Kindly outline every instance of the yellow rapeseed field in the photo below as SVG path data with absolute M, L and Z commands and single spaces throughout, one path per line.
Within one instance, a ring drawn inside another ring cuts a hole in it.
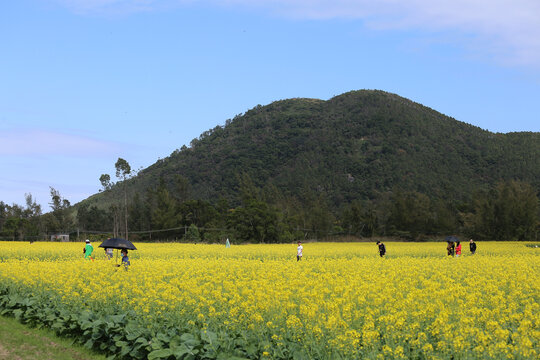
M 51 300 L 70 306 L 74 311 L 86 309 L 96 312 L 121 313 L 132 309 L 145 327 L 158 329 L 165 323 L 184 323 L 195 331 L 203 330 L 236 332 L 245 331 L 269 342 L 262 357 L 275 358 L 293 344 L 302 349 L 308 358 L 318 359 L 391 358 L 397 359 L 418 358 L 464 359 L 469 358 L 534 359 L 539 357 L 540 279 L 540 250 L 514 242 L 480 242 L 476 256 L 469 254 L 467 242 L 463 242 L 463 255 L 459 258 L 446 257 L 446 243 L 386 243 L 387 258 L 379 258 L 375 243 L 304 243 L 304 259 L 296 261 L 296 245 L 243 245 L 226 248 L 222 245 L 180 244 L 136 244 L 139 250 L 130 252 L 131 265 L 128 271 L 113 266 L 114 260 L 106 260 L 104 251 L 95 244 L 95 262 L 82 259 L 82 243 L 20 243 L 0 242 L 0 284 L 28 292 L 49 294 Z

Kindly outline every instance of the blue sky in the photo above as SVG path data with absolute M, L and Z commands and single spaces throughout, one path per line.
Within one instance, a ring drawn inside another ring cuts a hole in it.
M 540 1 L 534 0 L 286 0 L 20 0 L 2 2 L 0 10 L 0 201 L 24 205 L 24 195 L 30 193 L 49 212 L 49 186 L 54 187 L 73 204 L 98 191 L 100 174 L 109 173 L 114 179 L 114 164 L 119 157 L 126 159 L 133 168 L 147 167 L 206 131 L 257 105 L 292 97 L 329 98 L 350 90 L 379 89 L 399 94 L 457 119 L 494 132 L 540 131 Z

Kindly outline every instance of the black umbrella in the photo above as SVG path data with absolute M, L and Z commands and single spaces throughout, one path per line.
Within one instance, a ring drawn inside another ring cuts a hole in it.
M 120 238 L 111 238 L 106 240 L 99 245 L 99 247 L 106 248 L 110 248 L 117 249 L 116 258 L 116 263 L 118 260 L 118 249 L 137 250 L 135 246 L 128 240 Z
M 99 247 L 106 248 L 120 249 L 137 250 L 135 246 L 128 240 L 120 238 L 112 238 L 105 240 L 101 245 L 100 243 Z
M 458 242 L 459 240 L 460 239 L 455 236 L 447 236 L 445 239 L 446 242 Z

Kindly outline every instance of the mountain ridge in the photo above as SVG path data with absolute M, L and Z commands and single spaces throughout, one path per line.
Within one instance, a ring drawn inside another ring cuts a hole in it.
M 529 182 L 539 189 L 540 169 L 540 133 L 529 132 L 493 133 L 446 116 L 430 108 L 397 95 L 378 90 L 359 90 L 345 93 L 327 100 L 296 98 L 276 101 L 264 106 L 259 105 L 203 133 L 196 139 L 145 169 L 126 183 L 130 194 L 139 193 L 155 188 L 161 178 L 175 195 L 175 178 L 180 174 L 190 186 L 189 198 L 212 201 L 223 198 L 233 202 L 238 201 L 240 177 L 247 174 L 256 188 L 275 187 L 285 196 L 298 198 L 301 203 L 308 197 L 321 195 L 328 199 L 331 208 L 337 209 L 356 200 L 377 199 L 396 189 L 425 193 L 431 197 L 454 201 L 466 200 L 477 189 L 493 185 L 499 181 L 515 179 Z M 103 206 L 120 197 L 120 190 L 117 185 L 110 191 L 94 195 L 82 201 Z

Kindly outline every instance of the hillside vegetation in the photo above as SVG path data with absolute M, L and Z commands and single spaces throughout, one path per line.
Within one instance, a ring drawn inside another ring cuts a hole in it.
M 179 174 L 189 182 L 189 196 L 195 199 L 210 200 L 222 197 L 235 202 L 239 189 L 239 176 L 247 173 L 257 188 L 274 186 L 284 195 L 297 197 L 302 201 L 311 194 L 324 194 L 335 209 L 355 200 L 374 199 L 391 190 L 417 191 L 436 198 L 456 200 L 466 200 L 477 188 L 487 188 L 502 180 L 520 180 L 533 184 L 537 189 L 540 185 L 540 133 L 522 133 L 496 134 L 455 120 L 421 105 L 393 94 L 380 91 L 353 91 L 325 101 L 310 99 L 294 99 L 278 101 L 266 106 L 258 106 L 204 133 L 197 139 L 139 173 L 128 185 L 131 192 L 142 192 L 157 185 L 161 177 L 174 193 L 174 179 Z M 113 189 L 111 193 L 97 195 L 88 200 L 96 204 L 119 194 Z
M 198 138 L 130 178 L 125 171 L 130 165 L 123 159 L 118 159 L 124 168 L 116 184 L 76 205 L 73 221 L 69 222 L 69 212 L 57 196 L 58 205 L 51 219 L 57 224 L 48 226 L 49 231 L 80 229 L 113 232 L 116 236 L 127 227 L 147 239 L 151 238 L 150 230 L 185 228 L 177 232 L 160 232 L 159 237 L 173 239 L 189 237 L 206 241 L 218 241 L 228 237 L 240 241 L 275 242 L 340 234 L 360 236 L 388 235 L 420 240 L 424 236 L 458 233 L 485 239 L 516 240 L 536 240 L 539 228 L 538 193 L 540 189 L 540 133 L 493 133 L 451 118 L 399 96 L 381 91 L 362 90 L 345 93 L 327 101 L 300 98 L 277 101 L 266 106 L 258 106 L 203 133 Z M 105 174 L 99 179 L 111 179 Z

